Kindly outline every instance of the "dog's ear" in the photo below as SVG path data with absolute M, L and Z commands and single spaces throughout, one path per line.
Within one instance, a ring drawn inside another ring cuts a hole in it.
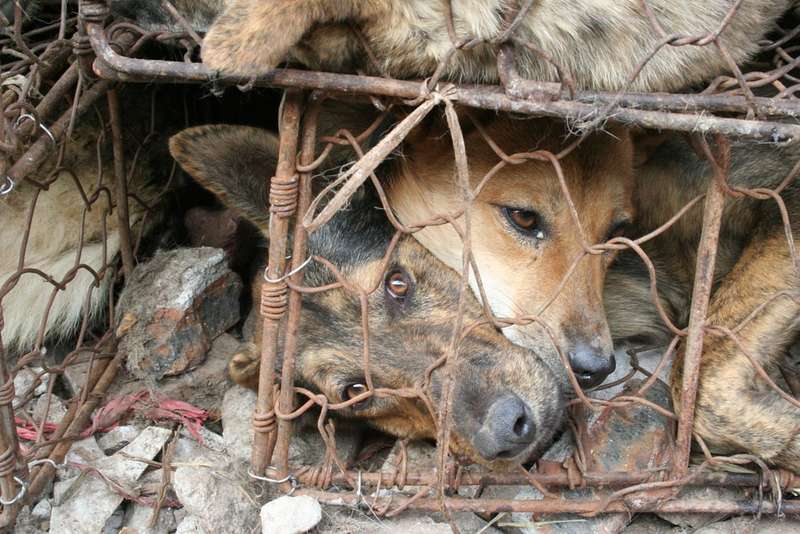
M 202 59 L 208 67 L 232 74 L 248 75 L 274 68 L 281 62 L 286 60 L 290 50 L 316 25 L 358 18 L 359 14 L 369 8 L 370 3 L 359 0 L 229 0 L 223 12 L 211 26 L 203 42 Z
M 269 229 L 268 188 L 269 179 L 274 175 L 277 166 L 278 138 L 266 130 L 251 127 L 227 125 L 210 125 L 185 129 L 171 138 L 169 144 L 171 154 L 184 170 L 204 187 L 216 195 L 223 203 L 237 214 L 253 223 L 266 235 Z

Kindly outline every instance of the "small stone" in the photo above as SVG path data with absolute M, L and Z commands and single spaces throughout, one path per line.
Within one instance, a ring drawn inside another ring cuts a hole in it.
M 90 436 L 79 441 L 74 442 L 71 447 L 65 458 L 65 463 L 86 464 L 91 464 L 100 459 L 106 457 L 103 451 L 99 446 L 94 436 Z M 57 476 L 59 480 L 70 479 L 79 475 L 82 471 L 76 467 L 65 465 L 58 468 Z
M 118 534 L 123 526 L 124 517 L 125 513 L 123 507 L 119 506 L 114 512 L 107 520 L 101 531 L 101 534 Z
M 180 374 L 198 366 L 204 360 L 213 340 L 239 321 L 239 298 L 243 285 L 237 274 L 229 269 L 225 255 L 222 250 L 205 247 L 177 249 L 159 253 L 150 262 L 136 266 L 120 298 L 118 306 L 119 321 L 118 330 L 122 335 L 118 349 L 127 354 L 127 368 L 134 376 L 154 382 L 168 376 Z
M 194 437 L 188 436 L 180 437 L 175 447 L 172 460 L 175 464 L 203 461 L 214 463 L 224 462 L 225 445 L 222 437 L 202 427 L 201 431 L 202 443 L 198 442 Z
M 405 513 L 397 517 L 382 521 L 381 529 L 377 531 L 383 534 L 404 534 L 408 533 L 421 534 L 450 534 L 453 532 L 449 524 L 445 521 L 438 521 L 427 515 L 411 513 Z
M 573 434 L 569 431 L 564 431 L 555 442 L 544 454 L 539 461 L 550 462 L 558 464 L 562 464 L 573 456 L 576 447 Z
M 227 452 L 235 458 L 244 461 L 249 461 L 251 457 L 253 438 L 252 418 L 257 397 L 256 393 L 246 388 L 236 385 L 226 392 L 222 402 L 222 414 L 223 436 Z M 308 421 L 300 417 L 295 423 L 289 451 L 289 465 L 315 465 L 323 459 L 325 452 L 325 445 L 316 426 L 308 426 L 303 423 Z M 341 421 L 335 421 L 335 436 L 337 457 L 345 463 L 352 461 L 356 456 L 361 445 L 362 429 Z
M 322 508 L 317 500 L 309 496 L 283 496 L 264 505 L 261 509 L 260 514 L 263 534 L 299 534 L 307 532 L 315 527 L 322 520 Z
M 436 452 L 437 450 L 434 444 L 422 441 L 411 441 L 406 444 L 406 467 L 408 471 L 419 472 L 432 472 L 436 469 L 437 459 Z M 387 480 L 391 480 L 401 467 L 402 459 L 402 443 L 398 439 L 392 448 L 381 469 L 381 471 L 387 475 Z M 408 493 L 416 493 L 422 487 L 407 485 L 402 489 Z
M 18 371 L 14 378 L 14 387 L 15 395 L 13 403 L 13 409 L 19 408 L 26 398 L 30 397 L 34 398 L 45 393 L 49 384 L 50 375 L 47 372 L 42 375 L 38 384 L 34 388 L 35 379 L 44 371 L 40 368 L 36 367 L 24 367 Z M 32 395 L 29 395 L 33 389 Z
M 124 425 L 116 427 L 101 435 L 97 438 L 97 442 L 100 448 L 107 454 L 113 454 L 133 441 L 141 432 L 141 428 L 131 425 Z
M 644 514 L 638 514 L 631 523 L 624 531 L 624 534 L 668 534 L 675 531 L 675 534 L 682 534 L 682 530 L 675 527 L 671 524 L 657 517 L 655 514 L 646 513 Z
M 80 393 L 86 384 L 90 366 L 87 355 L 85 359 L 88 361 L 82 361 L 67 366 L 64 370 L 63 376 L 68 390 L 71 395 L 74 396 Z M 97 363 L 95 362 L 94 366 L 96 367 Z M 80 360 L 85 358 L 79 357 Z
M 202 522 L 199 518 L 192 516 L 186 516 L 178 525 L 175 534 L 208 534 L 208 531 L 203 526 Z
M 52 506 L 49 500 L 45 498 L 41 500 L 35 505 L 31 511 L 31 516 L 41 521 L 46 521 L 50 519 L 51 514 L 52 510 Z
M 63 494 L 54 508 L 51 518 L 51 531 L 56 532 L 67 532 L 78 534 L 99 532 L 115 512 L 123 500 L 122 496 L 109 491 L 105 483 L 101 479 L 94 477 L 78 477 L 68 490 Z M 149 465 L 131 458 L 151 460 L 158 454 L 171 434 L 169 430 L 157 427 L 148 427 L 129 445 L 114 455 L 95 460 L 92 465 L 105 476 L 123 485 L 132 485 L 144 472 Z
M 226 448 L 233 457 L 246 461 L 250 460 L 253 443 L 253 437 L 252 418 L 257 398 L 257 394 L 252 390 L 238 386 L 233 386 L 224 394 L 221 411 L 222 416 L 223 436 Z
M 180 465 L 174 472 L 172 485 L 179 500 L 183 505 L 189 515 L 197 518 L 203 528 L 209 532 L 218 532 L 221 524 L 229 532 L 251 532 L 258 528 L 258 507 L 253 497 L 246 492 L 246 480 L 238 474 L 234 466 L 221 461 L 213 462 L 195 462 L 191 465 Z
M 214 340 L 205 360 L 196 367 L 176 376 L 166 376 L 154 383 L 152 382 L 144 384 L 139 380 L 133 379 L 112 387 L 108 397 L 119 397 L 139 392 L 144 385 L 152 392 L 167 398 L 185 401 L 199 408 L 207 410 L 218 410 L 222 402 L 223 396 L 232 383 L 228 375 L 227 369 L 228 361 L 240 344 L 236 338 L 224 332 Z
M 159 513 L 158 518 L 154 527 L 149 526 L 151 517 L 155 508 L 134 503 L 132 503 L 125 515 L 124 525 L 131 534 L 167 534 L 176 530 L 177 524 L 172 510 L 168 508 L 162 508 Z
M 35 422 L 38 423 L 45 419 L 46 413 L 46 422 L 57 424 L 62 420 L 67 411 L 67 407 L 62 399 L 55 395 L 43 395 L 35 400 L 32 414 Z M 48 404 L 49 397 L 49 406 Z

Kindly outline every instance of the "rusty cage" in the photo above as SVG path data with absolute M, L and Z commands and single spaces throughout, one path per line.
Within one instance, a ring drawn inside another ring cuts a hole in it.
M 778 192 L 797 174 L 789 175 L 778 190 L 743 190 L 728 186 L 726 154 L 705 151 L 716 172 L 703 199 L 704 213 L 688 328 L 669 324 L 675 339 L 660 359 L 663 366 L 673 357 L 680 342 L 685 349 L 681 404 L 675 412 L 657 407 L 639 393 L 607 402 L 583 394 L 572 375 L 580 404 L 610 411 L 640 404 L 675 422 L 674 451 L 659 468 L 641 472 L 593 472 L 585 467 L 580 448 L 573 459 L 547 469 L 494 473 L 475 466 L 460 466 L 447 454 L 449 398 L 447 386 L 438 410 L 438 468 L 433 472 L 410 472 L 402 460 L 393 473 L 360 471 L 337 460 L 333 428 L 325 423 L 327 414 L 374 395 L 424 395 L 424 391 L 373 391 L 341 404 L 293 386 L 294 339 L 303 328 L 299 321 L 306 234 L 326 223 L 360 186 L 371 179 L 381 189 L 373 172 L 431 110 L 441 105 L 449 121 L 464 200 L 462 213 L 446 214 L 425 224 L 443 224 L 463 214 L 468 222 L 473 195 L 465 173 L 467 158 L 454 105 L 561 119 L 587 132 L 610 118 L 630 126 L 686 132 L 703 145 L 703 135 L 715 135 L 721 147 L 726 136 L 751 138 L 771 143 L 793 143 L 800 137 L 797 69 L 800 53 L 795 39 L 800 27 L 782 29 L 774 40 L 760 44 L 770 68 L 746 73 L 731 61 L 731 76 L 717 78 L 702 92 L 691 94 L 610 93 L 577 91 L 566 74 L 560 84 L 522 80 L 514 69 L 514 46 L 534 46 L 512 40 L 515 22 L 533 2 L 520 2 L 505 31 L 494 40 L 503 86 L 457 85 L 429 79 L 423 82 L 278 68 L 249 78 L 215 73 L 196 60 L 201 38 L 189 29 L 183 34 L 154 33 L 111 18 L 103 0 L 82 0 L 77 18 L 64 11 L 59 22 L 23 34 L 20 8 L 2 40 L 4 56 L 15 59 L 3 65 L 3 133 L 0 139 L 0 196 L 8 196 L 48 158 L 57 158 L 75 123 L 106 99 L 115 154 L 115 199 L 107 187 L 90 197 L 83 193 L 84 215 L 95 205 L 119 224 L 122 277 L 134 270 L 137 240 L 128 215 L 128 202 L 142 202 L 127 193 L 120 127 L 117 83 L 198 84 L 213 90 L 234 85 L 244 92 L 255 87 L 283 88 L 278 168 L 270 189 L 269 261 L 260 306 L 264 327 L 260 388 L 253 423 L 255 434 L 251 477 L 333 504 L 366 505 L 377 515 L 395 515 L 408 508 L 435 511 L 517 512 L 586 514 L 657 511 L 751 514 L 798 514 L 800 505 L 783 494 L 799 485 L 795 474 L 758 463 L 755 470 L 720 470 L 719 466 L 748 464 L 754 459 L 743 455 L 724 457 L 709 454 L 692 464 L 693 412 L 704 336 L 736 336 L 737 329 L 720 331 L 705 325 L 725 197 L 742 196 L 783 204 Z M 0 524 L 12 527 L 21 506 L 41 493 L 88 422 L 126 357 L 116 350 L 112 304 L 106 335 L 95 338 L 87 334 L 89 318 L 84 316 L 75 350 L 56 366 L 44 364 L 43 338 L 45 318 L 35 348 L 13 362 L 0 344 L 0 487 L 3 509 Z M 326 98 L 368 97 L 382 110 L 392 103 L 409 106 L 407 117 L 364 155 L 356 142 L 371 132 L 341 132 L 337 137 L 323 139 L 325 149 L 315 154 L 318 106 Z M 13 390 L 14 376 L 26 369 L 34 375 L 32 389 L 61 374 L 77 362 L 90 365 L 88 382 L 71 399 L 67 412 L 56 424 L 24 419 L 13 400 L 30 394 Z M 35 205 L 34 197 L 15 275 L 0 282 L 0 327 L 4 311 L 2 300 L 23 277 L 38 277 L 52 286 L 52 297 L 78 280 L 80 272 L 90 272 L 89 286 L 82 288 L 87 302 L 105 277 L 117 277 L 113 256 L 105 259 L 99 272 L 82 262 L 79 244 L 73 265 L 62 278 L 29 266 L 24 256 Z M 328 449 L 320 466 L 293 466 L 287 463 L 293 420 L 313 407 L 322 408 L 318 427 Z M 340 176 L 330 201 L 318 212 L 311 196 L 311 177 L 334 145 L 353 146 L 358 161 Z M 648 60 L 665 47 L 708 46 L 727 54 L 718 37 L 741 4 L 736 2 L 718 29 L 707 35 L 667 35 L 652 12 L 647 11 L 656 38 Z M 518 500 L 464 496 L 460 488 L 531 484 L 545 495 L 544 499 Z M 716 485 L 751 488 L 752 499 L 707 501 L 680 496 L 682 487 Z M 183 61 L 136 58 L 146 43 L 169 41 L 185 49 Z M 583 243 L 584 256 L 631 247 L 641 253 L 641 240 L 615 238 L 605 243 Z M 558 171 L 560 153 L 507 154 L 488 137 L 501 165 L 512 165 L 522 157 L 549 161 Z M 559 488 L 598 488 L 593 498 L 564 498 L 551 493 Z M 498 318 L 487 310 L 485 320 L 497 325 L 536 321 L 536 317 Z M 450 370 L 460 331 L 471 326 L 456 325 L 449 356 L 438 364 Z M 281 373 L 275 371 L 279 335 L 286 335 Z M 365 365 L 369 366 L 368 313 L 363 309 Z M 35 97 L 35 80 L 54 80 L 46 95 Z M 415 493 L 386 495 L 378 490 L 415 485 Z M 364 301 L 371 288 L 354 287 L 339 283 Z M 772 86 L 777 97 L 755 96 L 753 89 Z M 18 428 L 28 428 L 30 445 L 21 446 Z M 787 218 L 784 222 L 795 266 L 793 235 Z M 424 226 L 408 228 L 393 220 L 398 236 Z M 477 43 L 454 40 L 452 53 Z M 56 173 L 39 188 L 69 179 Z M 69 109 L 57 117 L 58 103 L 71 98 Z M 469 236 L 463 236 L 465 259 L 470 257 Z M 771 380 L 751 357 L 760 377 Z M 795 397 L 780 392 L 798 407 Z M 573 210 L 576 226 L 582 215 Z

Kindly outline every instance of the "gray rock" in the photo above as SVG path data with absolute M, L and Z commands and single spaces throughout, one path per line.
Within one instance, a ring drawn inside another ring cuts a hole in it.
M 261 509 L 260 514 L 263 534 L 299 534 L 307 532 L 316 526 L 322 520 L 322 508 L 317 500 L 309 496 L 283 496 L 264 505 Z
M 436 469 L 437 459 L 437 450 L 436 446 L 430 443 L 422 441 L 409 441 L 406 446 L 406 461 L 408 471 L 428 472 L 432 472 Z M 401 467 L 402 455 L 402 450 L 401 441 L 397 440 L 394 445 L 380 470 L 387 475 L 387 480 L 391 480 Z M 403 489 L 404 492 L 413 494 L 420 490 L 420 486 L 407 485 Z
M 574 453 L 576 445 L 573 434 L 569 431 L 564 431 L 559 438 L 542 456 L 541 460 L 561 464 L 571 457 Z
M 65 458 L 65 463 L 87 464 L 91 464 L 100 459 L 106 457 L 103 451 L 99 446 L 94 436 L 90 436 L 79 441 L 73 443 Z M 73 479 L 82 473 L 79 468 L 66 465 L 58 468 L 57 476 L 58 480 Z
M 227 461 L 225 454 L 227 453 L 224 442 L 222 437 L 202 427 L 201 431 L 202 443 L 198 442 L 195 438 L 187 435 L 183 435 L 178 440 L 174 450 L 173 463 L 178 464 L 195 463 L 199 462 L 224 463 Z
M 213 411 L 219 410 L 225 392 L 232 384 L 227 371 L 228 361 L 240 343 L 236 338 L 224 332 L 214 340 L 205 360 L 196 367 L 176 376 L 166 376 L 156 382 L 150 381 L 143 382 L 124 370 L 120 371 L 120 375 L 127 375 L 127 380 L 122 376 L 112 385 L 108 394 L 109 398 L 121 397 L 139 392 L 144 387 L 157 394 L 172 399 L 182 400 L 202 409 Z
M 14 378 L 14 387 L 15 395 L 13 403 L 13 409 L 19 408 L 26 398 L 30 397 L 34 398 L 45 393 L 49 384 L 50 374 L 45 374 L 41 377 L 41 381 L 34 387 L 36 378 L 43 369 L 36 367 L 24 367 L 18 371 Z M 31 395 L 31 388 L 33 390 Z
M 101 534 L 118 534 L 122 527 L 125 513 L 124 508 L 120 505 L 107 520 L 101 531 Z M 51 532 L 59 532 L 58 530 L 54 530 L 51 525 Z
M 257 396 L 254 391 L 238 386 L 234 386 L 227 390 L 223 398 L 221 411 L 223 431 L 223 437 L 226 448 L 233 457 L 245 461 L 249 461 L 251 454 L 253 442 L 253 431 L 251 422 Z
M 53 509 L 51 520 L 51 531 L 56 532 L 67 532 L 78 534 L 98 533 L 123 501 L 123 497 L 108 490 L 106 484 L 98 478 L 81 476 L 75 479 L 74 483 L 61 498 Z M 92 465 L 109 478 L 120 484 L 130 486 L 139 478 L 148 466 L 144 463 L 130 458 L 153 459 L 159 452 L 171 434 L 169 430 L 157 427 L 148 427 L 131 443 L 115 455 L 98 459 Z
M 178 466 L 173 476 L 173 487 L 178 498 L 188 514 L 198 519 L 201 527 L 210 532 L 237 533 L 254 531 L 258 525 L 258 504 L 246 490 L 246 481 L 232 465 L 227 465 L 223 462 L 207 463 L 197 462 L 193 465 Z
M 178 525 L 175 534 L 210 534 L 204 527 L 201 520 L 199 518 L 192 516 L 186 516 Z
M 53 500 L 52 505 L 55 506 L 59 505 L 72 495 L 74 486 L 76 490 L 78 486 L 75 484 L 78 479 L 78 475 L 75 475 L 70 478 L 62 477 L 61 480 L 56 481 L 53 486 Z
M 42 521 L 49 520 L 51 516 L 52 506 L 50 500 L 45 498 L 41 500 L 35 505 L 31 511 L 31 515 L 35 518 Z
M 624 534 L 673 534 L 682 534 L 682 529 L 675 527 L 671 524 L 661 519 L 654 514 L 647 513 L 643 514 L 638 514 L 631 523 L 624 531 Z
M 239 386 L 232 386 L 225 394 L 222 404 L 222 421 L 225 446 L 229 454 L 236 459 L 249 462 L 251 456 L 253 440 L 252 418 L 257 396 L 255 392 Z M 323 459 L 325 451 L 325 444 L 315 426 L 310 426 L 311 418 L 299 418 L 295 425 L 289 452 L 289 465 L 314 465 Z M 361 442 L 362 432 L 360 428 L 337 421 L 335 435 L 337 455 L 345 463 L 353 460 L 357 455 Z
M 606 378 L 605 383 L 610 383 L 618 380 L 626 376 L 633 368 L 631 357 L 627 352 L 625 347 L 619 347 L 615 352 L 615 356 L 617 365 L 614 372 Z M 654 349 L 643 352 L 637 354 L 637 358 L 639 367 L 653 373 L 667 347 L 657 349 Z M 610 388 L 588 391 L 590 397 L 604 400 L 608 400 L 622 393 L 624 388 L 624 383 Z M 669 384 L 670 371 L 672 362 L 668 362 L 659 375 L 660 380 Z M 636 378 L 646 378 L 642 373 L 633 376 Z
M 151 517 L 154 510 L 152 507 L 132 503 L 125 515 L 124 525 L 130 534 L 167 534 L 174 531 L 177 527 L 177 523 L 173 511 L 168 508 L 161 508 L 155 527 L 149 527 Z
M 386 534 L 401 534 L 421 532 L 435 534 L 441 532 L 452 533 L 450 526 L 442 515 L 438 513 L 426 513 L 407 510 L 398 517 L 377 519 L 366 511 L 356 509 L 330 506 L 324 506 L 323 511 L 323 519 L 314 532 L 318 534 L 359 534 L 363 533 Z M 462 534 L 474 534 L 480 531 L 484 534 L 501 534 L 501 531 L 491 526 L 487 526 L 487 522 L 469 512 L 457 512 L 453 514 L 457 526 Z
M 136 377 L 154 382 L 168 376 L 180 374 L 200 365 L 204 360 L 213 340 L 239 321 L 239 298 L 242 287 L 241 279 L 228 267 L 225 255 L 222 250 L 204 247 L 177 249 L 160 253 L 147 263 L 138 265 L 132 274 L 120 298 L 118 305 L 118 333 L 122 336 L 118 349 L 128 354 L 126 367 Z
M 141 432 L 142 428 L 132 425 L 125 425 L 116 427 L 101 435 L 96 439 L 99 446 L 105 454 L 112 454 L 123 448 L 133 441 Z
M 62 399 L 55 395 L 42 395 L 36 399 L 33 405 L 32 415 L 34 420 L 38 423 L 44 419 L 47 423 L 53 423 L 58 424 L 67 412 L 67 407 Z M 49 397 L 49 406 L 48 404 Z
M 80 362 L 69 365 L 64 369 L 64 373 L 63 375 L 66 386 L 72 396 L 79 394 L 86 383 L 90 366 L 88 361 L 82 361 Z
M 17 516 L 15 524 L 12 531 L 15 534 L 44 534 L 48 529 L 47 521 L 43 521 L 33 516 L 32 511 L 29 506 L 23 506 Z

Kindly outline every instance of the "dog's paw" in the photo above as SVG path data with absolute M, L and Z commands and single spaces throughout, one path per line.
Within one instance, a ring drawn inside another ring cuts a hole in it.
M 260 364 L 260 352 L 257 346 L 253 343 L 242 343 L 238 349 L 231 358 L 228 365 L 229 374 L 234 382 L 242 386 L 255 390 L 258 389 Z

